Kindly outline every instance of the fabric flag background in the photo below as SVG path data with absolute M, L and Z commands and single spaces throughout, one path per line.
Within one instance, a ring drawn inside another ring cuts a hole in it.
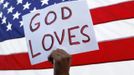
M 97 39 L 99 43 L 100 49 L 100 51 L 89 52 L 75 55 L 74 54 L 72 59 L 76 61 L 72 61 L 72 65 L 82 65 L 87 64 L 100 63 L 114 61 L 129 60 L 133 60 L 134 58 L 134 53 L 133 55 L 134 49 L 134 1 L 132 0 L 102 0 L 104 1 L 96 0 L 88 0 L 89 7 L 92 17 L 96 34 Z M 22 70 L 30 69 L 39 69 L 33 72 L 32 70 L 30 72 L 29 70 L 25 71 L 25 74 L 35 75 L 40 74 L 38 75 L 42 75 L 46 73 L 52 73 L 52 70 L 40 70 L 44 68 L 49 68 L 53 66 L 50 63 L 46 62 L 39 64 L 40 65 L 31 66 L 28 57 L 26 44 L 23 29 L 23 25 L 21 16 L 30 12 L 33 10 L 40 9 L 52 4 L 56 4 L 57 3 L 67 1 L 65 0 L 41 0 L 37 1 L 33 0 L 29 1 L 30 0 L 13 0 L 15 1 L 7 0 L 1 0 L 0 3 L 0 55 L 0 69 L 3 70 L 7 70 L 12 69 L 17 70 L 24 69 Z M 132 70 L 134 66 L 133 61 L 129 61 L 131 62 L 125 62 L 113 63 L 90 66 L 77 67 L 72 68 L 72 74 L 76 74 L 76 71 L 84 74 L 81 75 L 89 74 L 91 73 L 95 75 L 105 74 L 108 73 L 112 75 L 116 75 L 116 71 L 112 71 L 113 69 L 118 70 L 117 75 L 124 75 L 128 74 L 129 75 L 133 75 Z M 14 75 L 19 74 L 21 75 L 24 74 L 24 71 L 17 71 L 19 72 L 13 71 L 0 71 L 0 74 L 5 74 L 9 75 L 10 74 Z M 92 71 L 94 71 L 89 73 L 88 69 Z M 102 70 L 101 72 L 96 70 L 100 70 L 98 69 L 102 69 Z M 123 69 L 123 72 L 118 72 Z M 80 62 L 80 61 L 84 61 L 85 62 Z M 104 70 L 106 70 L 104 73 L 103 69 Z M 129 71 L 127 70 L 129 67 Z

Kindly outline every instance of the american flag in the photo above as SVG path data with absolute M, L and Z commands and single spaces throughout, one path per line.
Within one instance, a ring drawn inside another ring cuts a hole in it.
M 12 0 L 14 1 L 10 0 L 1 0 L 0 3 L 0 37 L 1 35 L 0 40 L 0 42 L 5 40 L 17 38 L 20 38 L 25 36 L 24 33 L 23 27 L 22 16 L 24 15 L 35 11 L 46 7 L 53 4 L 57 4 L 58 3 L 68 1 L 66 0 Z
M 73 55 L 72 56 L 73 58 L 72 65 L 76 66 L 79 65 L 84 65 L 96 63 L 100 63 L 112 61 L 130 60 L 134 59 L 134 7 L 134 1 L 132 0 L 87 0 L 90 10 L 89 10 L 91 14 L 93 20 L 94 26 L 94 28 L 98 42 L 99 42 L 100 50 L 98 51 L 89 52 L 81 54 Z M 5 71 L 0 71 L 0 74 L 9 75 L 44 75 L 44 74 L 48 75 L 52 73 L 52 71 L 48 71 L 42 70 L 40 69 L 47 69 L 53 66 L 50 63 L 46 62 L 37 65 L 31 66 L 27 51 L 26 43 L 24 35 L 22 19 L 22 16 L 26 14 L 30 13 L 34 10 L 38 10 L 50 5 L 68 1 L 69 0 L 0 0 L 0 70 L 7 70 Z M 121 71 L 122 67 L 118 69 L 118 67 L 114 69 L 110 69 L 108 65 L 104 67 L 102 64 L 102 70 L 98 69 L 97 65 L 94 71 L 93 70 L 93 68 L 87 67 L 89 66 L 85 67 L 84 68 L 80 67 L 75 71 L 70 74 L 74 75 L 76 74 L 85 75 L 89 75 L 89 70 L 97 73 L 98 72 L 99 74 L 90 73 L 92 74 L 97 75 L 106 75 L 110 73 L 108 72 L 114 71 L 113 75 L 121 75 L 125 74 L 124 70 L 125 71 L 130 72 L 131 69 L 126 68 Z M 115 69 L 121 72 L 121 73 L 116 73 Z M 99 72 L 104 69 L 105 68 L 104 73 Z M 36 69 L 37 71 L 30 70 L 28 69 Z M 24 70 L 22 71 L 15 71 L 17 70 Z M 8 71 L 10 70 L 16 70 L 14 71 Z M 128 74 L 132 75 L 134 74 L 126 73 Z M 106 70 L 109 68 L 110 71 Z M 79 72 L 83 72 L 82 74 Z

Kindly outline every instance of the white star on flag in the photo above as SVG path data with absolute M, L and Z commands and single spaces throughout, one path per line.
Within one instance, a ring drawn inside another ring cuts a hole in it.
M 23 25 L 23 21 L 18 22 L 20 23 L 20 27 L 24 26 Z
M 12 30 L 12 24 L 8 23 L 7 27 L 7 31 Z
M 32 4 L 27 2 L 24 6 L 23 4 L 23 10 L 28 9 L 30 8 L 28 7 Z
M 7 2 L 3 5 L 3 9 L 4 8 L 8 7 L 9 3 Z
M 6 17 L 3 17 L 2 22 L 2 24 L 5 24 L 6 22 Z
M 16 12 L 17 13 L 13 14 L 13 20 L 16 19 L 18 19 L 20 15 L 20 13 Z
M 22 0 L 17 0 L 17 5 L 20 4 L 22 4 Z
M 11 6 L 8 10 L 8 13 L 12 13 L 14 9 L 15 8 Z
M 49 0 L 41 0 L 42 6 L 45 4 L 49 4 L 48 3 Z

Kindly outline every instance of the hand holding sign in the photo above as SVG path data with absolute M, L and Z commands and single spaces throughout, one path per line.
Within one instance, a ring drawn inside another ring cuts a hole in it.
M 54 65 L 54 75 L 69 75 L 70 64 L 71 58 L 71 57 L 68 53 L 61 49 L 58 49 L 54 51 L 50 54 L 49 59 L 49 61 L 53 63 Z
M 92 22 L 91 20 L 85 20 L 83 20 L 88 18 L 89 19 L 90 15 L 88 9 L 88 7 L 85 1 L 71 1 L 69 2 L 61 3 L 50 6 L 46 8 L 30 14 L 24 16 L 23 18 L 24 24 L 24 28 L 27 42 L 29 50 L 29 54 L 32 64 L 36 64 L 45 61 L 47 61 L 47 58 L 52 51 L 58 48 L 64 48 L 68 53 L 73 54 L 80 53 L 88 51 L 90 51 L 98 49 L 98 46 L 95 37 Z M 82 12 L 81 10 L 82 8 Z

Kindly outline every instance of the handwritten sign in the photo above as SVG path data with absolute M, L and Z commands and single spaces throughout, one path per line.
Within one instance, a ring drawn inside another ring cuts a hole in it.
M 25 34 L 29 52 L 29 56 L 31 61 L 31 64 L 37 64 L 48 60 L 48 57 L 50 53 L 54 50 L 58 48 L 66 50 L 67 52 L 71 54 L 75 54 L 84 52 L 96 50 L 98 49 L 98 45 L 96 41 L 96 38 L 94 33 L 93 26 L 90 14 L 89 13 L 88 5 L 87 5 L 86 1 L 69 1 L 71 2 L 58 3 L 60 4 L 55 4 L 44 9 L 39 10 L 33 13 L 28 14 L 24 16 L 23 15 L 24 28 Z

